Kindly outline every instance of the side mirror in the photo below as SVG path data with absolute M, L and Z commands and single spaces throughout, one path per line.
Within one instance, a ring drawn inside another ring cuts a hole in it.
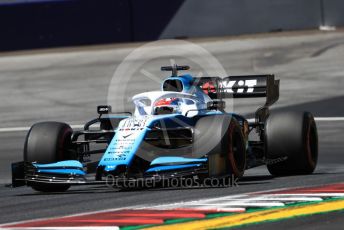
M 112 107 L 109 105 L 100 105 L 98 106 L 97 107 L 97 111 L 99 115 L 106 114 L 108 114 L 112 112 Z
M 207 109 L 210 110 L 224 110 L 225 108 L 225 101 L 215 100 L 214 101 L 208 102 L 207 105 Z

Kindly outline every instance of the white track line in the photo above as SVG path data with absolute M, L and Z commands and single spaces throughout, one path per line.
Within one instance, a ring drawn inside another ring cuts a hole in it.
M 16 132 L 25 131 L 29 131 L 30 127 L 10 127 L 6 128 L 0 128 L 0 133 L 3 132 Z M 71 125 L 71 128 L 76 129 L 80 129 L 84 127 L 84 125 Z
M 315 120 L 318 121 L 344 121 L 344 117 L 315 117 Z
M 237 207 L 241 208 L 250 207 L 278 207 L 285 206 L 285 204 L 281 202 L 249 202 L 249 200 L 245 201 L 246 200 L 242 201 L 224 202 L 223 201 L 220 203 L 215 202 L 211 203 L 200 203 L 187 206 L 187 208 L 201 206 L 210 206 L 220 208 L 220 209 L 225 208 L 232 208 Z
M 314 117 L 315 121 L 344 121 L 344 117 L 315 117 L 315 119 Z M 256 120 L 253 118 L 248 118 L 250 119 L 246 119 L 250 122 L 254 122 Z
M 245 210 L 248 207 L 281 207 L 285 205 L 285 203 L 296 202 L 323 201 L 322 197 L 343 197 L 344 195 L 343 193 L 315 193 L 311 194 L 307 193 L 308 194 L 273 194 L 251 195 L 247 194 L 233 195 L 221 197 L 204 199 L 192 201 L 167 204 L 155 205 L 148 208 L 153 209 L 173 209 L 177 208 L 188 209 L 215 209 L 233 211 L 233 212 Z
M 290 194 L 286 192 L 287 193 L 281 194 L 266 194 L 264 195 L 269 195 L 270 197 L 277 196 L 299 196 L 316 197 L 344 197 L 344 193 L 290 193 Z
M 29 127 L 11 127 L 7 128 L 0 128 L 0 132 L 12 132 L 23 131 L 27 131 L 31 128 Z
M 246 208 L 238 207 L 221 207 L 218 205 L 210 206 L 212 205 L 203 205 L 205 206 L 200 206 L 194 207 L 196 206 L 190 206 L 182 207 L 181 210 L 185 209 L 188 210 L 188 209 L 193 210 L 198 210 L 203 211 L 201 210 L 207 211 L 212 210 L 210 211 L 224 212 L 237 213 L 241 213 L 246 211 Z
M 10 127 L 6 128 L 0 128 L 0 133 L 11 132 L 16 132 L 27 131 L 31 128 L 29 127 Z M 318 121 L 344 121 L 344 117 L 315 117 L 315 120 Z M 70 126 L 74 129 L 81 129 L 85 126 L 83 125 L 72 125 Z M 254 118 L 252 118 L 248 119 L 249 122 L 253 122 L 254 120 Z
M 261 197 L 255 197 L 244 199 L 222 199 L 220 200 L 229 201 L 240 201 L 238 200 L 245 201 L 322 201 L 323 199 L 319 197 L 304 197 L 306 196 L 300 197 L 281 197 L 275 196 L 277 197 L 269 197 L 263 196 Z

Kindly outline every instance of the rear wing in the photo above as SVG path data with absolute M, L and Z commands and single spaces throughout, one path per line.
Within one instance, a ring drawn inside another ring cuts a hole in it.
M 209 97 L 213 99 L 238 98 L 266 97 L 266 101 L 265 106 L 270 106 L 278 100 L 279 96 L 279 80 L 275 80 L 275 75 L 247 75 L 245 76 L 231 76 L 223 78 L 217 77 L 208 77 L 196 78 L 196 83 Z
M 264 106 L 260 107 L 255 113 L 256 123 L 265 122 L 269 114 L 269 107 L 276 102 L 279 98 L 279 80 L 275 80 L 275 75 L 265 74 L 267 75 L 255 75 L 235 76 L 231 76 L 223 78 L 217 77 L 208 77 L 196 78 L 195 82 L 211 99 L 215 99 L 220 100 L 227 98 L 247 98 L 262 97 L 266 97 L 266 101 Z

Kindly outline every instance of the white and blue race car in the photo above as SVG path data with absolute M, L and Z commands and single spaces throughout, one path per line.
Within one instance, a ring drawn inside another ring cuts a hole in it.
M 318 151 L 317 129 L 312 114 L 308 112 L 270 112 L 269 107 L 279 99 L 279 80 L 275 80 L 274 75 L 260 75 L 196 78 L 188 74 L 178 75 L 178 70 L 189 70 L 188 66 L 173 65 L 160 68 L 165 71 L 172 71 L 172 75 L 163 81 L 161 91 L 146 92 L 134 96 L 135 113 L 113 113 L 110 106 L 98 106 L 99 117 L 86 123 L 83 131 L 75 131 L 67 124 L 59 122 L 43 122 L 34 124 L 26 136 L 23 162 L 12 163 L 12 187 L 27 185 L 38 191 L 48 192 L 65 191 L 72 185 L 107 183 L 109 178 L 116 180 L 118 187 L 129 181 L 166 179 L 188 177 L 201 179 L 210 178 L 242 177 L 246 169 L 266 164 L 270 173 L 277 176 L 312 173 L 316 167 Z M 247 98 L 249 97 L 266 97 L 266 103 L 255 112 L 255 118 L 250 121 L 241 115 L 225 111 L 225 98 Z M 90 161 L 92 154 L 102 154 L 101 159 Z

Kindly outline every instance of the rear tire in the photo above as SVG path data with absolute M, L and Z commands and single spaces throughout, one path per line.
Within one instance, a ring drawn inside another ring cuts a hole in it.
M 246 166 L 246 152 L 245 143 L 241 127 L 235 118 L 227 115 L 216 115 L 212 116 L 207 116 L 198 120 L 195 127 L 193 146 L 194 155 L 201 156 L 208 155 L 208 165 L 209 177 L 218 177 L 232 175 L 237 178 L 243 176 Z
M 313 115 L 308 112 L 286 112 L 280 113 L 272 113 L 268 118 L 265 127 L 265 137 L 267 157 L 269 160 L 267 163 L 267 168 L 272 175 L 279 176 L 283 176 L 303 174 L 311 174 L 315 170 L 318 156 L 318 141 L 317 130 Z M 281 159 L 286 157 L 286 159 Z
M 40 123 L 37 123 L 32 126 L 26 137 L 24 148 L 24 162 L 34 162 L 43 164 L 52 163 L 59 161 L 70 159 L 68 151 L 71 146 L 71 136 L 73 131 L 70 126 L 64 123 L 56 122 L 44 122 Z M 35 190 L 45 192 L 58 192 L 65 191 L 71 186 L 64 184 L 50 184 L 38 182 L 30 182 L 28 185 L 32 187 Z

